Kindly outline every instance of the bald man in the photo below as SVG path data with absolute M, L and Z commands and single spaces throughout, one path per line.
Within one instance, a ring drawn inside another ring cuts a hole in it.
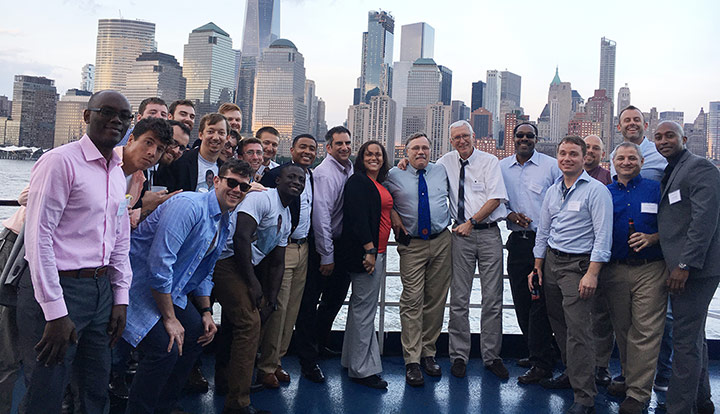
M 598 135 L 589 135 L 583 139 L 587 146 L 587 152 L 584 159 L 584 170 L 592 177 L 606 185 L 610 184 L 612 181 L 610 171 L 600 166 L 600 162 L 604 159 L 606 154 L 604 144 Z

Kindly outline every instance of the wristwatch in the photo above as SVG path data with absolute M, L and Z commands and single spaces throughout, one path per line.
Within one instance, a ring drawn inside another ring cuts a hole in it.
M 680 263 L 677 265 L 679 269 L 686 271 L 690 270 L 689 269 L 689 266 L 687 264 L 683 263 Z
M 373 255 L 377 255 L 378 251 L 378 249 L 376 248 L 373 248 L 365 250 L 365 254 L 368 255 L 368 254 Z
M 202 308 L 199 310 L 200 314 L 202 314 L 206 312 L 210 313 L 210 315 L 213 315 L 213 311 L 212 307 L 204 307 L 206 308 Z
M 477 226 L 478 222 L 473 218 L 472 217 L 469 219 L 470 223 L 474 226 Z

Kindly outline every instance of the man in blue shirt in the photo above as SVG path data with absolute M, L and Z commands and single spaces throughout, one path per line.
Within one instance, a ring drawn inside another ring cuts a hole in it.
M 518 378 L 519 383 L 527 384 L 536 383 L 545 378 L 551 377 L 555 358 L 552 331 L 548 320 L 544 296 L 533 301 L 527 286 L 527 274 L 532 271 L 534 264 L 533 248 L 535 243 L 537 225 L 546 191 L 562 174 L 556 165 L 558 160 L 534 150 L 538 138 L 537 127 L 533 124 L 524 122 L 517 125 L 514 130 L 515 154 L 500 161 L 499 165 L 503 176 L 508 196 L 507 208 L 509 213 L 506 220 L 507 229 L 512 232 L 507 239 L 506 247 L 508 251 L 507 269 L 517 320 L 529 350 L 529 358 L 530 370 Z
M 569 380 L 574 392 L 574 403 L 566 413 L 594 413 L 594 398 L 597 393 L 595 382 L 594 367 L 595 354 L 593 345 L 592 318 L 593 298 L 597 285 L 598 275 L 603 264 L 609 260 L 612 237 L 612 200 L 608 189 L 583 171 L 583 161 L 586 151 L 585 141 L 578 137 L 566 137 L 561 140 L 557 152 L 558 166 L 563 174 L 547 191 L 542 208 L 534 250 L 535 267 L 546 296 L 547 313 L 558 343 Z M 528 288 L 532 290 L 533 272 L 528 277 Z
M 613 182 L 608 187 L 613 198 L 613 239 L 610 262 L 603 270 L 598 290 L 599 296 L 607 301 L 618 345 L 625 382 L 618 387 L 608 387 L 608 391 L 617 396 L 626 396 L 620 407 L 620 413 L 629 414 L 641 413 L 650 399 L 654 373 L 664 327 L 667 293 L 664 284 L 666 268 L 659 242 L 657 216 L 660 199 L 660 182 L 643 178 L 640 173 L 643 164 L 642 149 L 632 142 L 623 142 L 614 151 L 613 164 L 617 173 Z
M 654 180 L 659 182 L 662 178 L 667 162 L 665 158 L 661 155 L 655 147 L 654 143 L 646 138 L 644 134 L 648 127 L 648 123 L 644 119 L 643 113 L 637 107 L 630 105 L 623 109 L 619 115 L 617 129 L 622 134 L 624 141 L 634 143 L 640 147 L 644 161 L 641 171 L 643 178 Z M 612 178 L 617 174 L 614 164 L 612 162 L 610 168 Z M 610 159 L 613 159 L 615 151 L 611 153 Z
M 207 193 L 184 192 L 173 197 L 159 206 L 132 234 L 130 257 L 133 273 L 126 329 L 122 337 L 143 354 L 131 387 L 128 402 L 128 412 L 171 412 L 193 365 L 205 346 L 212 341 L 217 330 L 212 318 L 212 310 L 209 297 L 213 286 L 212 275 L 215 263 L 223 249 L 229 230 L 229 212 L 241 201 L 247 188 L 251 173 L 247 164 L 237 160 L 230 160 L 222 166 L 214 180 L 214 190 Z M 188 306 L 188 296 L 192 292 L 195 306 Z
M 394 206 L 391 216 L 395 237 L 399 244 L 397 249 L 400 256 L 400 270 L 403 289 L 400 300 L 401 340 L 406 367 L 406 382 L 413 387 L 424 384 L 421 364 L 427 374 L 434 377 L 441 377 L 441 370 L 435 359 L 436 348 L 435 343 L 441 331 L 444 311 L 452 271 L 451 256 L 451 236 L 448 229 L 450 218 L 448 207 L 448 183 L 445 167 L 429 162 L 431 144 L 424 133 L 415 133 L 408 138 L 405 146 L 409 163 L 405 171 L 396 167 L 390 170 L 385 186 L 392 195 Z

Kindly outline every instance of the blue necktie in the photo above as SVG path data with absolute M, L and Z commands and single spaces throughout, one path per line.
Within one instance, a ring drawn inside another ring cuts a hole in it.
M 427 183 L 424 177 L 425 172 L 424 168 L 417 171 L 419 175 L 418 180 L 418 232 L 420 237 L 424 240 L 428 240 L 430 235 L 431 223 L 430 212 Z

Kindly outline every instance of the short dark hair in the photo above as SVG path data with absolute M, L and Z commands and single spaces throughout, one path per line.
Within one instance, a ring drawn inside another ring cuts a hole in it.
M 539 138 L 539 134 L 537 126 L 533 123 L 525 121 L 518 124 L 514 127 L 513 132 L 513 137 L 517 132 L 517 131 L 521 126 L 528 125 L 532 127 L 534 131 L 536 138 Z
M 165 101 L 158 97 L 152 97 L 142 100 L 141 102 L 138 109 L 138 114 L 143 114 L 148 104 L 156 104 L 165 106 L 167 109 L 167 105 Z
M 275 128 L 271 126 L 266 126 L 261 128 L 256 131 L 255 138 L 260 139 L 263 133 L 267 132 L 270 133 L 275 136 L 279 137 L 279 131 Z
M 262 141 L 257 138 L 252 137 L 248 137 L 241 140 L 238 144 L 237 148 L 238 154 L 242 155 L 246 146 L 250 144 L 258 144 L 262 146 Z
M 240 134 L 236 131 L 232 129 L 228 132 L 228 135 L 233 137 L 234 138 L 239 142 L 242 138 Z
M 430 140 L 427 136 L 425 132 L 420 131 L 412 134 L 407 138 L 405 142 L 405 146 L 406 148 L 409 146 L 410 142 L 416 139 L 424 137 L 425 138 L 430 142 Z
M 375 140 L 371 140 L 364 143 L 359 149 L 355 160 L 354 167 L 355 171 L 366 173 L 366 169 L 364 163 L 364 154 L 367 150 L 370 145 L 374 144 L 378 145 L 381 149 L 382 154 L 383 158 L 383 164 L 380 168 L 377 178 L 377 183 L 382 183 L 387 176 L 388 172 L 390 168 L 389 162 L 386 150 L 383 145 L 379 142 Z
M 169 120 L 167 121 L 171 127 L 175 127 L 176 126 L 180 128 L 184 134 L 188 135 L 189 138 L 191 134 L 191 131 L 186 124 L 183 123 L 175 120 Z
M 170 107 L 168 109 L 169 114 L 173 114 L 173 117 L 177 106 L 189 106 L 195 109 L 195 105 L 193 101 L 185 99 L 186 100 L 177 100 L 171 103 Z
M 587 151 L 587 146 L 583 139 L 577 136 L 565 136 L 558 144 L 557 149 L 559 150 L 560 145 L 564 143 L 568 143 L 577 145 L 581 147 L 583 157 L 586 155 Z
M 325 140 L 327 144 L 332 145 L 333 138 L 334 134 L 346 133 L 350 136 L 352 135 L 351 134 L 349 130 L 343 126 L 335 126 L 328 131 L 325 136 Z
M 216 113 L 210 113 L 205 115 L 204 115 L 200 121 L 199 128 L 199 132 L 203 132 L 207 125 L 213 125 L 221 121 L 225 121 L 226 128 L 229 132 L 230 128 L 228 121 L 222 114 Z
M 307 134 L 300 134 L 293 138 L 292 145 L 290 146 L 294 147 L 299 140 L 303 138 L 306 138 L 311 139 L 317 143 L 317 141 L 313 135 L 309 134 L 305 133 Z
M 230 158 L 222 164 L 219 168 L 218 172 L 218 176 L 223 176 L 229 171 L 244 177 L 252 177 L 254 172 L 252 168 L 246 161 L 233 158 Z
M 633 105 L 629 105 L 622 109 L 618 115 L 618 123 L 621 118 L 623 113 L 624 112 L 628 110 L 636 110 L 640 113 L 643 118 L 643 122 L 644 120 L 644 115 L 642 111 L 640 109 Z
M 168 121 L 161 118 L 142 118 L 135 126 L 132 132 L 133 137 L 137 139 L 148 131 L 152 131 L 157 139 L 166 146 L 174 144 L 172 128 Z

